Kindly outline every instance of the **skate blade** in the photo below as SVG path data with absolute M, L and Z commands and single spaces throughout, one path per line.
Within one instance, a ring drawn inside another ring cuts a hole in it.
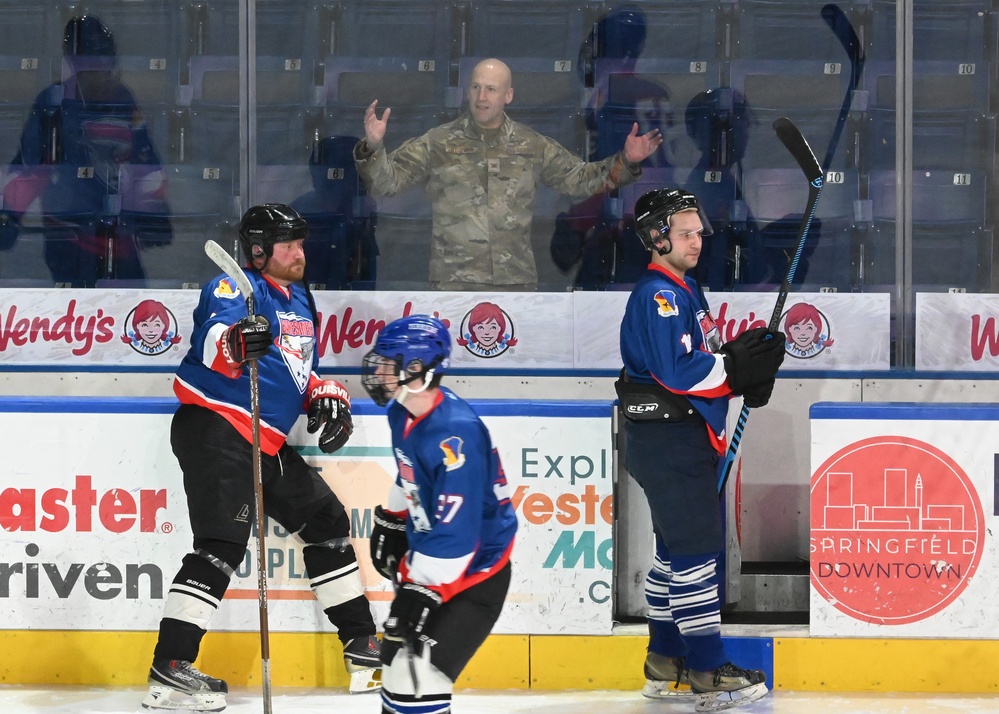
M 359 694 L 369 692 L 376 692 L 380 690 L 382 686 L 382 672 L 381 668 L 372 668 L 355 671 L 350 673 L 350 682 L 348 688 L 349 694 Z
M 671 682 L 647 680 L 641 692 L 642 696 L 650 699 L 659 700 L 663 700 L 688 701 L 695 696 L 689 685 Z
M 694 708 L 695 712 L 716 712 L 731 709 L 749 704 L 763 698 L 769 691 L 764 682 L 733 691 L 720 691 L 697 694 L 697 700 Z
M 167 687 L 153 685 L 141 703 L 142 708 L 156 710 L 175 710 L 201 712 L 221 712 L 226 708 L 225 693 L 212 693 L 189 695 Z

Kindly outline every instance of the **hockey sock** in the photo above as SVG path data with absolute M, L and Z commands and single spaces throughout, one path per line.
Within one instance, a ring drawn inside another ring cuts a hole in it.
M 349 539 L 349 524 L 343 515 L 328 527 L 320 527 L 323 517 L 312 522 L 299 533 L 300 537 L 308 543 L 303 552 L 307 572 L 310 578 L 310 585 L 330 621 L 338 630 L 338 637 L 345 643 L 354 637 L 373 635 L 376 630 L 364 592 L 355 553 Z M 320 542 L 316 537 L 321 535 L 331 536 Z
M 154 657 L 194 661 L 197 657 L 201 640 L 227 589 L 233 571 L 225 562 L 200 549 L 194 553 L 185 555 L 180 569 L 170 586 L 160 626 L 159 638 L 154 653 Z
M 672 576 L 670 568 L 670 558 L 668 550 L 657 536 L 656 541 L 656 553 L 652 567 L 646 577 L 645 594 L 648 605 L 649 651 L 668 657 L 686 657 L 687 648 L 681 637 L 670 607 L 670 580 Z
M 682 556 L 673 555 L 671 563 L 672 577 L 670 581 L 670 605 L 673 617 L 688 650 L 687 664 L 692 670 L 708 671 L 723 665 L 727 660 L 720 634 L 720 606 L 716 557 L 711 555 Z

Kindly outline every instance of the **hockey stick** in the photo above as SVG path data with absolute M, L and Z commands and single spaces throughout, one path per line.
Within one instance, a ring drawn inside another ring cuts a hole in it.
M 838 5 L 830 3 L 821 8 L 821 15 L 835 35 L 849 58 L 851 66 L 850 78 L 847 91 L 837 119 L 837 124 L 822 164 L 823 171 L 828 171 L 837 148 L 850 111 L 854 91 L 860 84 L 866 59 L 864 46 L 846 14 Z
M 786 147 L 804 173 L 809 185 L 808 202 L 800 223 L 795 251 L 783 281 L 767 328 L 772 332 L 777 330 L 786 300 L 801 256 L 808 231 L 812 221 L 823 184 L 823 171 L 812 151 L 796 126 L 788 118 L 782 117 L 774 121 L 773 128 L 782 144 Z M 736 457 L 751 407 L 743 405 L 731 438 L 729 447 L 719 473 L 718 484 L 718 494 L 722 495 Z
M 271 714 L 272 709 L 267 596 L 266 555 L 260 436 L 260 411 L 258 366 L 256 358 L 249 361 L 252 432 L 253 468 L 258 544 L 258 592 L 262 669 L 263 705 L 264 714 Z M 227 276 L 234 280 L 239 290 L 245 297 L 248 315 L 254 315 L 254 292 L 251 283 L 238 263 L 216 242 L 208 240 L 204 248 L 207 255 Z
M 407 655 L 409 670 L 414 692 L 414 696 L 417 700 L 422 698 L 422 693 L 420 687 L 419 679 L 416 668 L 415 651 L 415 646 L 411 637 L 408 633 L 403 635 L 403 645 Z M 393 572 L 392 582 L 394 594 L 398 597 L 399 587 L 397 578 L 398 572 L 397 567 Z M 390 560 L 390 568 L 391 562 L 395 559 Z

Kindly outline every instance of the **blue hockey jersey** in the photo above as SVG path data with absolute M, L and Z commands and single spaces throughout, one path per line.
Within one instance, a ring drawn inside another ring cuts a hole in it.
M 409 551 L 400 568 L 403 581 L 423 584 L 440 593 L 445 600 L 494 574 L 509 561 L 517 526 L 517 518 L 510 499 L 510 490 L 488 430 L 469 405 L 449 390 L 441 387 L 435 406 L 428 412 L 415 420 L 401 405 L 393 401 L 388 412 L 394 453 L 399 472 L 386 509 L 400 516 L 406 515 Z
M 261 414 L 261 448 L 264 453 L 275 455 L 285 441 L 288 433 L 305 408 L 306 394 L 318 363 L 317 342 L 311 307 L 303 286 L 296 283 L 283 288 L 257 272 L 246 270 L 254 291 L 254 311 L 269 320 L 274 343 L 269 353 L 258 361 L 259 398 Z M 228 327 L 247 316 L 245 297 L 229 277 L 220 275 L 204 286 L 193 314 L 194 322 L 190 349 L 177 370 L 174 390 L 181 403 L 202 405 L 224 416 L 248 439 L 252 441 L 249 368 L 232 371 L 223 357 L 219 340 Z
M 651 264 L 630 295 L 621 327 L 620 350 L 628 377 L 636 382 L 657 382 L 672 392 L 685 395 L 707 423 L 711 440 L 718 453 L 723 453 L 726 445 L 725 426 L 731 390 L 728 384 L 722 356 L 716 353 L 721 345 L 720 334 L 703 293 L 695 280 L 690 277 L 680 279 L 667 270 L 655 264 Z

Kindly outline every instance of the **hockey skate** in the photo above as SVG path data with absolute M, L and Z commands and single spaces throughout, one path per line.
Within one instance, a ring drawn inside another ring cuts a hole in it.
M 374 636 L 353 638 L 344 645 L 344 661 L 346 669 L 350 677 L 349 692 L 353 694 L 378 691 L 382 687 L 381 678 L 380 641 Z
M 156 658 L 153 663 L 148 676 L 149 691 L 141 703 L 144 709 L 178 710 L 201 712 L 222 712 L 226 707 L 227 683 L 223 680 L 211 677 L 194 668 L 189 661 Z
M 668 657 L 648 651 L 644 666 L 644 672 L 646 679 L 646 683 L 641 692 L 643 696 L 652 699 L 689 700 L 694 696 L 690 686 L 686 666 L 683 658 Z
M 696 696 L 695 712 L 716 712 L 751 703 L 764 697 L 769 691 L 765 683 L 766 677 L 762 671 L 742 669 L 731 663 L 727 663 L 712 671 L 689 670 L 688 675 L 691 688 Z

